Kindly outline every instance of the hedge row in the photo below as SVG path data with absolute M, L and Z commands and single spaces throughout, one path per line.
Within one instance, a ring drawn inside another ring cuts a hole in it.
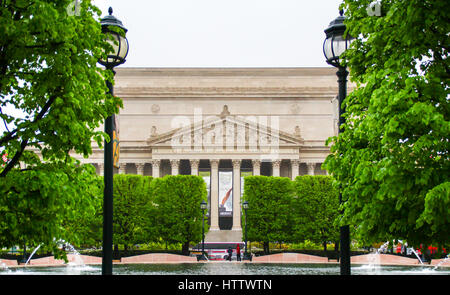
M 202 222 L 202 212 L 200 208 L 200 203 L 207 198 L 206 184 L 201 177 L 188 175 L 166 176 L 162 178 L 154 178 L 147 176 L 114 174 L 113 205 L 113 242 L 116 248 L 122 244 L 126 252 L 130 245 L 147 243 L 152 242 L 181 243 L 183 253 L 187 254 L 189 249 L 189 243 L 196 243 L 201 240 Z M 103 214 L 102 210 L 103 196 L 103 183 L 101 181 L 96 194 L 97 202 L 97 209 L 95 214 L 87 218 L 70 221 L 65 224 L 77 232 L 80 238 L 79 246 L 88 247 L 101 246 Z
M 331 176 L 298 176 L 293 182 L 288 178 L 268 176 L 245 176 L 243 200 L 248 201 L 250 207 L 247 211 L 247 236 L 249 241 L 258 241 L 263 243 L 265 253 L 269 253 L 269 242 L 283 242 L 298 243 L 307 240 L 323 244 L 325 251 L 327 242 L 335 242 L 339 240 L 339 227 L 337 223 L 339 204 L 337 191 L 333 186 Z

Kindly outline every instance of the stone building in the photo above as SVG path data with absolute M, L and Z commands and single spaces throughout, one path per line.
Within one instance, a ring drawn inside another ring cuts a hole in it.
M 117 68 L 115 81 L 114 94 L 122 98 L 124 106 L 117 118 L 120 142 L 120 167 L 116 173 L 149 175 L 160 177 L 169 174 L 190 174 L 203 176 L 207 183 L 209 194 L 209 211 L 211 225 L 207 240 L 241 241 L 241 208 L 242 178 L 246 175 L 269 175 L 294 178 L 298 175 L 327 174 L 321 167 L 329 151 L 324 141 L 337 133 L 337 79 L 334 68 Z M 103 174 L 103 150 L 94 148 L 94 154 L 89 158 L 81 161 L 95 165 L 99 174 Z

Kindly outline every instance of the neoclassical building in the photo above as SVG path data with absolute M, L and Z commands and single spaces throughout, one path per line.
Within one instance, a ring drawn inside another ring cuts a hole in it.
M 314 175 L 327 173 L 320 167 L 330 151 L 324 141 L 336 134 L 338 117 L 337 100 L 338 86 L 334 68 L 117 68 L 114 93 L 123 99 L 123 107 L 117 117 L 120 143 L 120 167 L 115 173 L 150 175 L 154 177 L 181 174 L 201 175 L 207 184 L 208 191 L 210 230 L 206 240 L 215 241 L 241 241 L 241 206 L 240 199 L 243 189 L 243 177 L 247 175 L 269 175 L 293 178 L 306 174 Z M 81 161 L 95 165 L 99 174 L 103 174 L 103 150 L 94 147 L 93 156 Z

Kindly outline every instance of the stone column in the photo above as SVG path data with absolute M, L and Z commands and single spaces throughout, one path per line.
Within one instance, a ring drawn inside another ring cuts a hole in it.
M 210 160 L 211 172 L 211 202 L 210 213 L 211 223 L 210 230 L 219 230 L 219 226 L 218 203 L 218 187 L 219 183 L 218 174 L 219 160 Z
M 160 163 L 161 161 L 157 159 L 153 159 L 152 161 L 151 159 L 152 169 L 152 177 L 155 178 L 160 177 Z
M 315 165 L 315 163 L 306 163 L 307 167 L 308 175 L 314 175 Z
M 190 161 L 191 171 L 191 175 L 196 175 L 197 177 L 199 170 L 198 172 L 199 167 L 199 164 L 200 160 L 198 159 L 191 159 Z
M 258 176 L 260 175 L 261 161 L 262 160 L 254 159 L 252 160 L 253 172 L 253 176 Z
M 104 163 L 98 163 L 99 170 L 99 174 L 100 176 L 104 176 Z
M 118 171 L 118 174 L 126 174 L 126 163 L 120 163 Z
M 172 159 L 171 161 L 170 159 L 171 169 L 171 175 L 178 175 L 179 173 L 179 166 L 180 160 L 176 159 Z
M 241 230 L 241 213 L 240 207 L 241 199 L 240 201 L 241 189 L 241 180 L 240 176 L 241 160 L 239 159 L 237 160 L 232 160 L 233 172 L 233 223 L 232 230 Z
M 140 175 L 144 175 L 144 169 L 145 163 L 135 163 L 135 165 L 137 170 L 137 174 Z
M 272 161 L 272 176 L 274 176 L 279 177 L 280 175 L 280 170 L 281 160 L 276 160 Z
M 294 180 L 299 174 L 299 169 L 300 161 L 297 159 L 292 159 L 291 162 L 291 179 Z

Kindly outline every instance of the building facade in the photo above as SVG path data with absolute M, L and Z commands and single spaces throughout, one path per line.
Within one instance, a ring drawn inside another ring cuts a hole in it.
M 334 68 L 118 68 L 113 93 L 123 99 L 123 107 L 116 119 L 120 142 L 120 167 L 115 173 L 150 175 L 154 177 L 181 174 L 201 175 L 207 183 L 210 227 L 209 240 L 241 240 L 241 196 L 243 189 L 243 177 L 247 175 L 269 175 L 293 178 L 299 175 L 327 174 L 321 167 L 329 151 L 324 141 L 337 134 L 338 111 L 337 106 L 337 80 Z M 93 155 L 82 162 L 94 164 L 99 174 L 103 174 L 103 150 L 94 147 Z

